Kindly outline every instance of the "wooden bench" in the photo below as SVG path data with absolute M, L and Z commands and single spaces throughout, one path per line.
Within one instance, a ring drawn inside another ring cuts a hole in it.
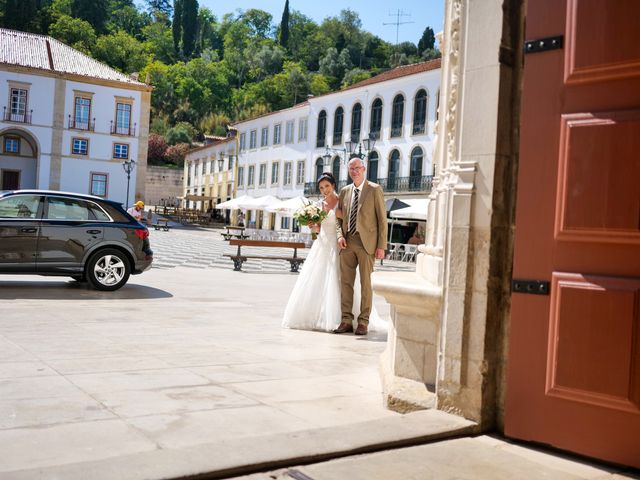
M 158 223 L 152 224 L 153 228 L 158 231 L 161 230 L 165 231 L 169 231 L 171 227 L 168 224 L 169 220 L 158 220 Z
M 305 243 L 301 242 L 273 241 L 256 240 L 232 239 L 229 245 L 238 247 L 236 255 L 230 254 L 223 255 L 230 258 L 234 261 L 234 271 L 241 271 L 242 264 L 249 259 L 272 259 L 289 261 L 291 266 L 291 272 L 297 273 L 301 264 L 306 260 L 297 256 L 297 249 L 306 247 Z M 250 247 L 293 248 L 293 256 L 286 256 L 250 255 L 242 254 L 241 249 L 242 246 Z

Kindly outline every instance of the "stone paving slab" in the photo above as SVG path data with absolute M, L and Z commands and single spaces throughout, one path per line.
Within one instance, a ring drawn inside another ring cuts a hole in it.
M 234 478 L 235 480 L 514 480 L 619 480 L 640 478 L 636 475 L 555 452 L 510 443 L 495 437 L 481 436 L 480 437 L 445 440 L 424 445 L 344 458 L 315 464 L 300 466 Z

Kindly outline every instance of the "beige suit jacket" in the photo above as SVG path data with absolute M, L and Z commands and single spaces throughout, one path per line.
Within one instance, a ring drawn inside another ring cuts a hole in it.
M 359 198 L 359 208 L 356 229 L 359 234 L 365 249 L 371 255 L 375 254 L 375 250 L 378 248 L 386 250 L 387 242 L 387 225 L 386 210 L 383 191 L 381 186 L 369 181 L 365 181 L 363 187 L 362 192 Z M 343 219 L 337 219 L 337 230 L 338 238 L 342 238 L 345 234 L 348 227 L 348 221 L 350 214 L 354 184 L 349 184 L 340 191 L 339 198 L 339 207 L 343 214 Z

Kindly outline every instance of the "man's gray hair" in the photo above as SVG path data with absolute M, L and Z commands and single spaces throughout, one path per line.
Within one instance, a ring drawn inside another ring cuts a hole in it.
M 356 156 L 352 158 L 351 158 L 348 163 L 348 167 L 353 161 L 359 161 L 363 167 L 366 167 L 366 165 L 363 159 L 360 158 Z

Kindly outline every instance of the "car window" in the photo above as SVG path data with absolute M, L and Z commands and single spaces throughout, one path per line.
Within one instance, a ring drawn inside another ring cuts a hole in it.
M 0 199 L 0 218 L 29 218 L 33 219 L 37 218 L 37 212 L 40 199 L 40 196 L 24 195 L 17 195 Z
M 50 220 L 65 220 L 78 221 L 95 220 L 96 216 L 89 207 L 89 203 L 83 200 L 66 198 L 50 197 L 48 200 L 48 210 L 46 218 Z
M 103 221 L 110 221 L 110 219 L 108 215 L 99 207 L 95 204 L 91 203 L 88 203 L 88 207 L 90 211 L 90 212 L 96 220 Z

